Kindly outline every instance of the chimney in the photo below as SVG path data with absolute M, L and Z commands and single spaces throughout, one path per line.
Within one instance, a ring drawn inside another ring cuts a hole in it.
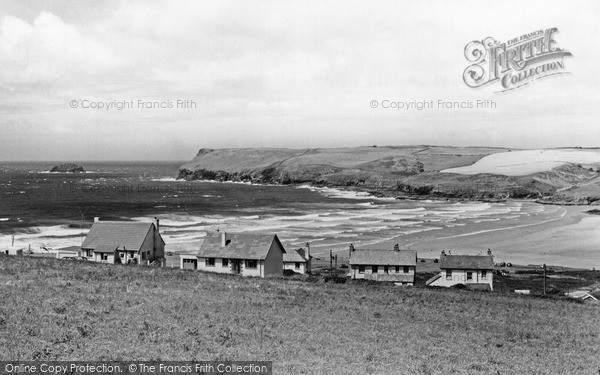
M 154 217 L 155 225 L 156 229 L 156 233 L 159 233 L 159 228 L 160 230 L 159 223 L 159 219 L 156 217 Z
M 353 244 L 350 244 L 349 247 L 349 260 L 353 251 L 354 252 L 355 249 Z
M 394 250 L 395 252 L 399 252 L 400 250 L 399 248 L 399 244 L 395 244 L 394 246 Z
M 487 255 L 490 256 L 492 256 L 492 252 L 491 249 L 488 249 L 487 251 Z
M 223 247 L 223 249 L 226 245 L 227 240 L 226 235 L 226 233 L 225 232 L 221 232 L 221 247 Z
M 310 245 L 307 241 L 306 245 L 306 249 L 305 256 L 307 260 L 310 260 Z
M 99 222 L 100 221 L 100 217 L 94 217 L 94 222 Z
M 446 255 L 446 254 L 445 250 L 442 250 L 441 253 L 441 257 L 445 257 Z

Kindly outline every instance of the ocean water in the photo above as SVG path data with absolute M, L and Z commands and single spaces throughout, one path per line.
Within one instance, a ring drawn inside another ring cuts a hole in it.
M 376 198 L 366 194 L 308 186 L 275 186 L 175 180 L 181 162 L 80 162 L 88 173 L 82 174 L 47 173 L 56 162 L 0 163 L 0 248 L 10 246 L 14 235 L 16 245 L 38 251 L 41 247 L 55 248 L 80 244 L 96 216 L 106 220 L 148 220 L 158 216 L 161 224 L 161 232 L 167 244 L 167 251 L 195 252 L 206 233 L 217 229 L 234 232 L 275 232 L 286 246 L 299 247 L 309 241 L 313 255 L 326 254 L 332 249 L 344 256 L 350 243 L 358 247 L 387 248 L 398 242 L 404 249 L 421 240 L 439 237 L 450 233 L 454 236 L 553 219 L 558 212 L 530 202 L 513 202 L 499 203 L 397 200 L 390 198 Z M 432 249 L 437 256 L 440 249 Z

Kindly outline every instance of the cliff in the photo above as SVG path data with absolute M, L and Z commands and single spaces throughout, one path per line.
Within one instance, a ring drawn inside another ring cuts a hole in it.
M 479 173 L 471 175 L 452 173 L 444 171 L 472 165 L 488 155 L 512 152 L 508 149 L 475 147 L 467 148 L 430 146 L 373 147 L 314 149 L 201 149 L 193 160 L 181 166 L 178 179 L 193 180 L 238 181 L 244 182 L 278 184 L 295 184 L 308 183 L 320 186 L 340 187 L 370 192 L 374 194 L 404 198 L 452 198 L 486 200 L 525 199 L 536 199 L 543 203 L 580 204 L 592 204 L 600 200 L 600 176 L 597 171 L 600 165 L 584 165 L 569 163 L 558 163 L 557 167 L 528 175 L 514 176 L 486 173 Z

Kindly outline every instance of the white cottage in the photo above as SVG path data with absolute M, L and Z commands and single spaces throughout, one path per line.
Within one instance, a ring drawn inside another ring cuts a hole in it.
M 96 218 L 81 247 L 82 255 L 93 261 L 104 263 L 139 264 L 147 265 L 152 262 L 164 260 L 164 249 L 165 243 L 159 232 L 159 220 L 157 219 L 153 222 L 102 221 Z
M 181 257 L 181 268 L 200 270 L 208 272 L 260 277 L 283 275 L 283 257 L 286 251 L 277 236 L 273 234 L 251 234 L 218 232 L 208 234 L 201 245 L 196 257 L 185 255 Z
M 416 251 L 408 250 L 400 250 L 398 245 L 395 245 L 393 250 L 383 250 L 357 249 L 351 244 L 349 248 L 350 258 L 350 272 L 349 276 L 353 279 L 364 279 L 368 280 L 393 282 L 410 286 L 414 285 L 417 257 Z
M 479 255 L 475 256 L 469 255 L 447 255 L 443 250 L 440 259 L 440 273 L 426 282 L 426 286 L 433 286 L 450 287 L 459 284 L 463 284 L 468 288 L 493 290 L 493 274 L 494 266 L 492 253 L 489 249 L 486 255 Z
M 19 248 L 20 249 L 10 248 L 6 248 L 8 249 L 3 249 L 2 252 L 3 253 L 6 255 L 19 256 L 23 256 L 23 249 Z
M 306 242 L 306 247 L 294 250 L 286 251 L 283 256 L 283 264 L 284 270 L 290 270 L 296 272 L 296 273 L 307 274 L 311 273 L 311 265 L 310 244 Z

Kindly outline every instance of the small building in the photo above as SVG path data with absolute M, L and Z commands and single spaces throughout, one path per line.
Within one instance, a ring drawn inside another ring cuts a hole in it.
M 275 276 L 283 276 L 283 257 L 286 252 L 276 234 L 252 234 L 217 232 L 207 235 L 201 245 L 197 255 L 197 261 L 188 255 L 181 257 L 181 269 L 195 269 L 208 272 L 260 277 Z
M 96 218 L 81 247 L 82 255 L 92 261 L 104 263 L 139 264 L 147 265 L 156 261 L 162 262 L 164 258 L 164 249 L 165 243 L 160 233 L 159 220 L 155 218 L 155 222 L 101 221 Z
M 450 287 L 460 284 L 464 285 L 468 288 L 479 289 L 493 290 L 493 274 L 494 266 L 492 253 L 489 249 L 486 255 L 479 255 L 475 256 L 469 255 L 447 255 L 443 250 L 440 259 L 440 273 L 427 281 L 425 285 L 430 286 Z
M 12 248 L 7 248 L 2 250 L 1 252 L 6 255 L 19 256 L 23 256 L 23 250 L 22 248 L 16 249 L 18 248 L 14 248 L 10 247 Z
M 290 270 L 296 272 L 296 273 L 307 274 L 311 273 L 311 265 L 310 244 L 306 242 L 306 247 L 298 249 L 290 250 L 286 251 L 283 256 L 283 266 L 284 270 Z
M 398 245 L 395 245 L 393 250 L 385 250 L 355 249 L 353 244 L 349 245 L 350 263 L 349 276 L 353 279 L 361 279 L 377 281 L 395 282 L 402 285 L 406 285 L 410 286 L 414 285 L 415 275 L 416 271 L 417 255 L 416 251 L 408 250 L 400 250 Z
M 81 255 L 81 248 L 78 246 L 67 246 L 69 247 L 65 247 L 54 250 L 57 259 L 69 258 L 73 258 L 78 257 Z

